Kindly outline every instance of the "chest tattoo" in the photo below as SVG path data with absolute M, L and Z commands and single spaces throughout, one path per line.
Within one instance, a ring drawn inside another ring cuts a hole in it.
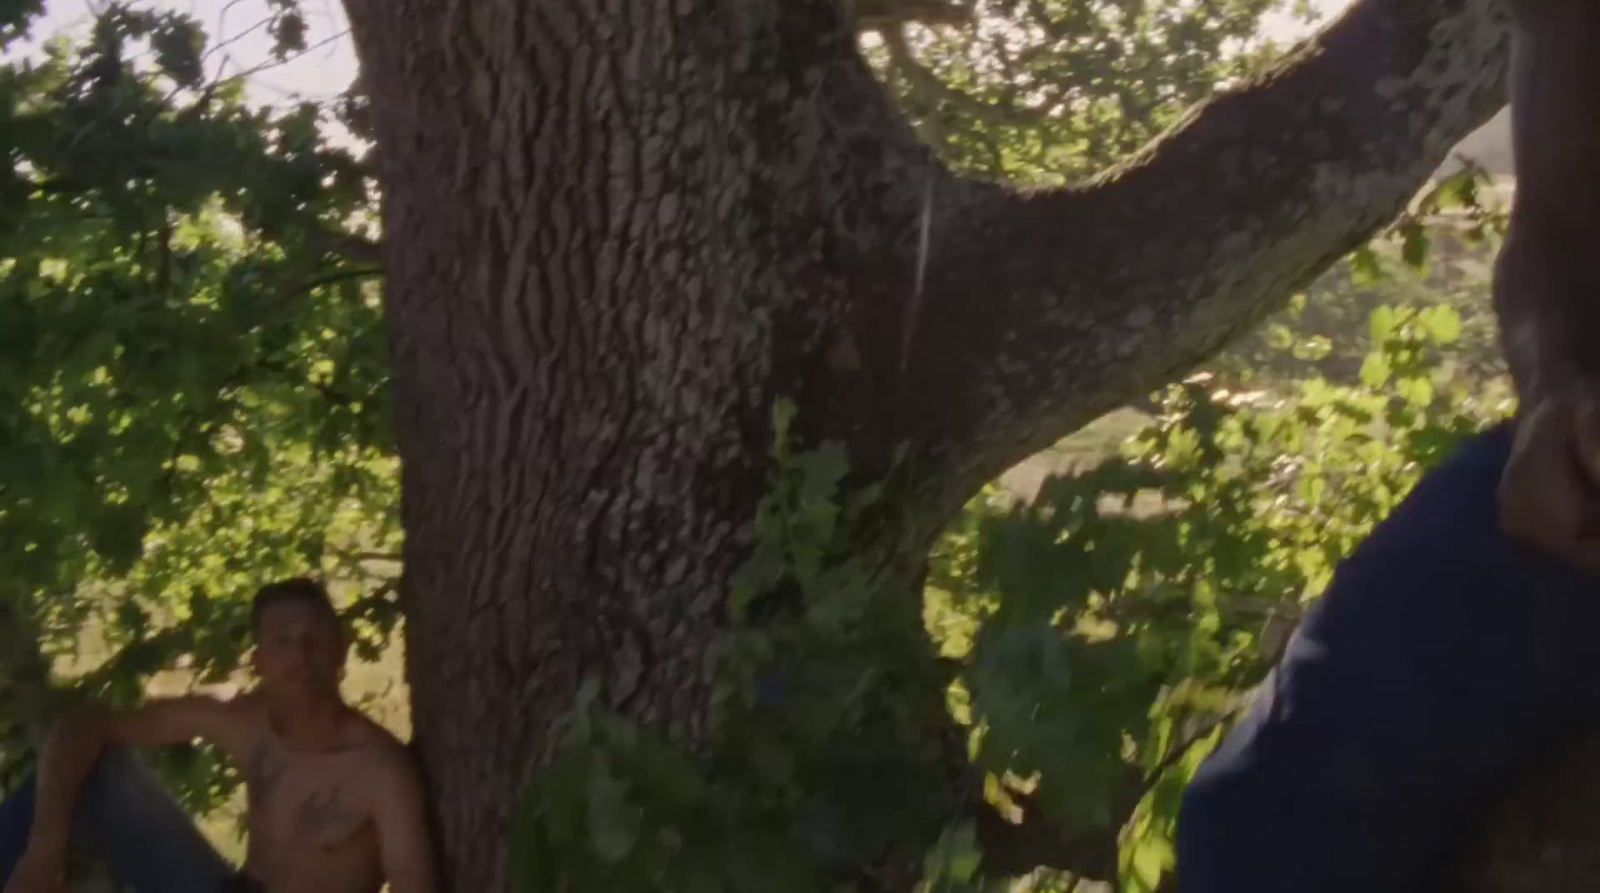
M 247 799 L 252 810 L 273 802 L 273 793 L 277 790 L 287 768 L 281 757 L 274 752 L 274 748 L 267 744 L 261 744 L 252 753 L 246 769 Z
M 253 752 L 246 768 L 247 796 L 252 822 L 261 826 L 255 830 L 295 839 L 329 849 L 345 841 L 362 826 L 362 815 L 350 802 L 346 790 L 322 767 L 291 766 L 290 760 L 270 744 L 263 744 Z
M 341 802 L 341 791 L 337 786 L 312 790 L 301 802 L 298 808 L 295 821 L 296 829 L 307 836 L 320 840 L 332 837 L 342 837 L 352 829 L 354 815 Z

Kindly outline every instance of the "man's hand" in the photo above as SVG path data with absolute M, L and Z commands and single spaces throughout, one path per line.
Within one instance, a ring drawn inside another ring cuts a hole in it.
M 1600 573 L 1600 389 L 1590 395 L 1580 393 L 1539 399 L 1518 418 L 1511 456 L 1500 484 L 1498 496 L 1502 529 L 1511 537 L 1593 573 Z
M 30 846 L 17 863 L 2 893 L 68 893 L 65 881 L 65 867 L 62 859 Z

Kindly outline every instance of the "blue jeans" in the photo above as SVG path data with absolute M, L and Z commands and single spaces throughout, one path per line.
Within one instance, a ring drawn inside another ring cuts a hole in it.
M 178 803 L 165 791 L 156 775 L 129 749 L 114 746 L 103 753 L 82 788 L 73 817 L 73 848 L 104 861 L 119 888 L 130 888 L 136 893 L 217 893 L 235 882 L 239 872 L 211 847 Z M 0 885 L 9 877 L 25 849 L 32 822 L 35 802 L 35 779 L 31 776 L 0 805 Z
M 1184 797 L 1178 824 L 1177 893 L 1437 893 L 1455 887 L 1454 865 L 1493 805 L 1522 772 L 1600 721 L 1600 580 L 1524 548 L 1500 534 L 1494 493 L 1509 452 L 1510 430 L 1502 428 L 1477 437 L 1421 481 L 1410 496 L 1338 570 L 1326 594 L 1310 611 L 1246 716 L 1199 771 Z

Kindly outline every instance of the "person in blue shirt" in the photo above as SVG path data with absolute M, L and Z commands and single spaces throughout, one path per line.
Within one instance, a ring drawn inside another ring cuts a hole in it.
M 1480 435 L 1431 472 L 1339 569 L 1241 720 L 1202 767 L 1186 793 L 1178 821 L 1176 893 L 1455 893 L 1463 888 L 1462 866 L 1482 843 L 1485 823 L 1533 769 L 1600 724 L 1600 460 L 1600 375 L 1583 342 L 1600 331 L 1600 266 L 1590 254 L 1600 243 L 1600 3 L 1593 0 L 1514 0 L 1513 125 L 1518 190 L 1508 239 L 1497 265 L 1494 301 L 1521 408 L 1516 421 Z

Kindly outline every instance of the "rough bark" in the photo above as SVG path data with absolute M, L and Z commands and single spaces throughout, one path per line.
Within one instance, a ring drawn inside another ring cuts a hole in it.
M 456 890 L 504 890 L 504 835 L 515 789 L 544 750 L 543 734 L 587 674 L 601 677 L 624 712 L 696 735 L 704 719 L 704 647 L 716 631 L 722 585 L 741 555 L 740 536 L 761 492 L 761 463 L 773 396 L 787 391 L 810 408 L 842 405 L 854 347 L 831 340 L 867 282 L 905 278 L 882 254 L 908 250 L 915 197 L 891 172 L 926 165 L 926 154 L 888 113 L 858 59 L 839 11 L 824 2 L 785 6 L 482 0 L 467 4 L 375 0 L 349 3 L 380 144 L 385 197 L 387 292 L 403 471 L 408 657 L 418 744 L 436 790 L 446 869 Z M 841 420 L 859 410 L 807 412 Z
M 892 110 L 855 53 L 845 12 L 829 0 L 471 0 L 346 0 L 371 100 L 385 195 L 385 266 L 406 531 L 404 603 L 417 744 L 431 778 L 447 877 L 454 891 L 506 889 L 505 833 L 516 789 L 546 750 L 545 734 L 585 675 L 602 677 L 622 711 L 695 737 L 705 722 L 704 648 L 718 633 L 718 608 L 758 496 L 772 398 L 795 397 L 809 434 L 844 438 L 856 463 L 871 468 L 902 442 L 918 449 L 932 502 L 953 508 L 978 481 L 1127 396 L 1198 361 L 1391 216 L 1455 143 L 1499 105 L 1504 33 L 1489 0 L 1369 0 L 1272 77 L 1208 105 L 1143 157 L 1085 188 L 1031 196 L 957 178 L 937 166 Z M 918 291 L 918 229 L 927 196 L 934 246 Z M 941 521 L 936 513 L 906 520 L 925 534 Z
M 1267 76 L 1199 107 L 1147 150 L 1082 188 L 1031 194 L 960 182 L 943 184 L 928 295 L 913 363 L 918 400 L 906 421 L 964 483 L 986 479 L 1095 417 L 1190 368 L 1264 315 L 1395 216 L 1461 137 L 1489 119 L 1504 104 L 1510 24 L 1496 0 L 1369 0 L 1352 8 Z

